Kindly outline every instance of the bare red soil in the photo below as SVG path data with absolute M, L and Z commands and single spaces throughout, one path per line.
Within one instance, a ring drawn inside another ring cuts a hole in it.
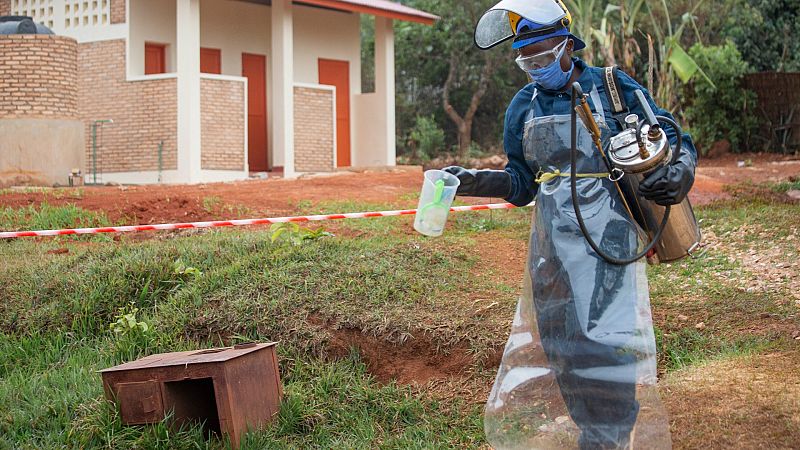
M 110 220 L 117 223 L 144 224 L 181 221 L 191 221 L 289 214 L 297 212 L 299 203 L 339 200 L 362 202 L 397 202 L 409 207 L 414 206 L 413 196 L 420 189 L 422 174 L 419 168 L 400 168 L 386 172 L 338 173 L 334 175 L 293 180 L 275 179 L 213 184 L 85 187 L 78 191 L 71 189 L 58 189 L 32 193 L 11 193 L 0 196 L 0 205 L 14 207 L 37 205 L 43 202 L 53 205 L 74 204 L 84 209 L 106 213 Z M 730 155 L 717 159 L 701 161 L 694 188 L 690 196 L 694 204 L 705 204 L 730 197 L 724 190 L 725 185 L 750 181 L 754 183 L 784 181 L 800 177 L 800 160 L 774 155 Z M 747 167 L 739 167 L 739 161 L 747 161 Z M 483 199 L 474 199 L 474 203 L 480 203 Z

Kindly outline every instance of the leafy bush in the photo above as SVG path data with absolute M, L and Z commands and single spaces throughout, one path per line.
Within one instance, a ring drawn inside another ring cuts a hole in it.
M 425 162 L 436 156 L 442 151 L 445 141 L 445 136 L 444 132 L 438 125 L 433 116 L 417 116 L 415 125 L 410 134 L 410 138 L 413 143 L 414 151 L 414 155 L 418 160 Z
M 756 71 L 767 71 L 790 72 L 800 70 L 800 41 L 796 37 L 800 31 L 800 2 L 793 0 L 727 0 L 730 13 L 722 16 L 723 27 L 721 33 L 733 41 L 742 54 L 743 59 L 749 63 Z
M 715 141 L 728 140 L 733 151 L 744 151 L 749 137 L 758 128 L 758 119 L 751 110 L 757 99 L 755 93 L 742 87 L 743 76 L 750 70 L 748 64 L 743 61 L 740 53 L 731 41 L 721 46 L 704 46 L 696 43 L 688 52 L 716 85 L 716 89 L 702 78 L 698 78 L 685 87 L 685 96 L 689 101 L 689 105 L 685 110 L 685 116 L 689 123 L 694 139 L 704 155 L 711 146 Z

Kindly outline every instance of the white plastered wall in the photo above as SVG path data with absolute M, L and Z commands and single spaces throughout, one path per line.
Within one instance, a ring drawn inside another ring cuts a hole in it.
M 270 102 L 272 85 L 270 65 L 271 39 L 271 8 L 263 5 L 232 0 L 201 0 L 200 25 L 200 47 L 219 49 L 221 57 L 221 70 L 223 76 L 234 77 L 242 77 L 242 53 L 266 55 L 267 64 L 266 68 L 268 136 L 272 136 L 272 103 Z M 269 145 L 268 154 L 273 165 L 283 165 L 283 156 L 277 152 Z M 245 129 L 248 124 L 245 119 Z
M 201 0 L 201 47 L 221 49 L 221 67 L 223 75 L 236 76 L 242 76 L 242 53 L 266 55 L 269 63 L 269 56 L 271 43 L 270 36 L 270 8 L 262 5 L 230 0 Z
M 352 118 L 354 122 L 358 124 L 353 135 L 353 142 L 358 151 L 354 154 L 353 165 L 365 167 L 376 166 L 394 166 L 396 162 L 395 121 L 395 81 L 393 20 L 376 16 L 375 21 L 375 92 L 361 94 L 354 97 Z
M 145 63 L 145 43 L 149 42 L 167 45 L 165 59 L 167 73 L 172 73 L 176 71 L 176 49 L 177 45 L 176 26 L 176 4 L 174 0 L 129 0 L 128 5 L 128 21 L 130 29 L 128 44 L 128 78 L 136 78 L 144 75 Z

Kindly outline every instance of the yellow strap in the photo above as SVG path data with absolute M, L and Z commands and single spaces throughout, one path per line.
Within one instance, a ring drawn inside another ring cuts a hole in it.
M 563 173 L 557 169 L 552 172 L 546 172 L 540 171 L 537 175 L 535 182 L 538 184 L 546 183 L 550 181 L 559 177 L 568 178 L 572 176 L 569 172 Z M 606 178 L 611 174 L 607 173 L 580 173 L 576 174 L 576 178 Z

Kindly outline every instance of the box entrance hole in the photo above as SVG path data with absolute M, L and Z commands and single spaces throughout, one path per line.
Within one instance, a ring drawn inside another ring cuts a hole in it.
M 214 434 L 221 435 L 221 431 L 213 380 L 212 378 L 194 379 L 168 382 L 164 382 L 164 407 L 167 412 L 173 412 L 173 420 L 180 426 L 195 424 L 203 424 L 204 433 L 208 436 Z

